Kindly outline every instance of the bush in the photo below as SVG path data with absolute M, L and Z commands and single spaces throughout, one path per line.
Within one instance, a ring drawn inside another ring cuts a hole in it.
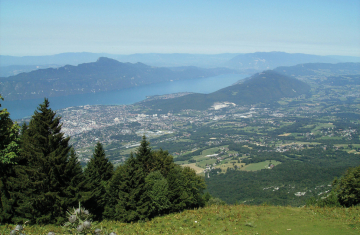
M 210 198 L 207 203 L 208 206 L 217 205 L 226 205 L 226 203 L 222 200 L 219 198 Z
M 335 179 L 333 183 L 334 187 L 333 191 L 337 194 L 337 197 L 339 202 L 342 206 L 349 207 L 356 205 L 360 203 L 360 166 L 353 168 L 349 168 L 344 175 L 344 176 L 339 179 Z
M 318 199 L 314 197 L 310 198 L 306 203 L 307 206 L 313 205 L 311 206 L 328 207 L 340 207 L 341 205 L 338 200 L 337 194 L 333 191 L 331 191 L 329 195 L 327 197 L 323 197 L 319 199 Z

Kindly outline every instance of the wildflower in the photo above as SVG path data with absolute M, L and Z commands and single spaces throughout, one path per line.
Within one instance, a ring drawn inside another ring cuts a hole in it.
M 17 225 L 15 228 L 16 231 L 20 231 L 24 229 L 23 228 L 22 225 Z
M 90 221 L 84 221 L 83 225 L 85 229 L 86 229 L 90 228 L 91 224 Z
M 69 222 L 72 223 L 74 223 L 76 220 L 76 215 L 71 215 L 69 218 Z
M 77 230 L 78 232 L 82 232 L 84 228 L 84 226 L 82 225 L 78 225 Z

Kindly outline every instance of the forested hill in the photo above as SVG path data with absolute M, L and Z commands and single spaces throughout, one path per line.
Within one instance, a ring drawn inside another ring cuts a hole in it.
M 258 73 L 247 79 L 242 83 L 230 86 L 209 94 L 192 94 L 172 99 L 164 100 L 147 101 L 143 104 L 156 110 L 162 110 L 163 112 L 174 111 L 179 111 L 183 109 L 191 109 L 204 110 L 209 108 L 216 102 L 231 102 L 239 105 L 261 103 L 271 103 L 285 97 L 295 97 L 306 93 L 310 91 L 310 86 L 303 82 L 294 78 L 273 71 L 270 70 Z
M 312 63 L 335 63 L 342 62 L 337 59 L 326 56 L 322 56 L 306 54 L 296 53 L 274 52 L 258 52 L 254 53 L 241 54 L 236 56 L 227 62 L 227 66 L 231 68 L 238 69 L 245 69 L 262 70 L 273 69 L 279 66 L 292 66 L 297 64 Z
M 81 64 L 77 66 L 68 65 L 58 68 L 50 68 L 37 70 L 27 73 L 22 73 L 17 75 L 4 78 L 0 78 L 0 93 L 8 100 L 13 100 L 37 98 L 69 95 L 122 89 L 131 87 L 172 80 L 189 79 L 216 76 L 216 75 L 234 73 L 235 71 L 230 69 L 222 68 L 204 69 L 196 67 L 166 68 L 153 67 L 140 63 L 122 63 L 112 59 L 101 57 L 95 62 Z
M 349 75 L 360 74 L 360 63 L 340 63 L 336 64 L 324 63 L 309 63 L 307 64 L 301 64 L 293 66 L 285 66 L 277 67 L 274 71 L 290 76 L 296 76 L 294 77 L 305 76 L 311 76 L 320 75 L 325 76 L 329 74 L 334 75 Z

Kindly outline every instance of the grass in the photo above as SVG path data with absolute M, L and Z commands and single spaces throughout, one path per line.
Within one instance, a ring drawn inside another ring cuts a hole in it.
M 321 235 L 338 234 L 359 234 L 360 226 L 360 207 L 348 208 L 329 208 L 307 207 L 300 208 L 294 207 L 281 207 L 264 205 L 260 206 L 234 205 L 232 206 L 226 205 L 224 206 L 215 206 L 185 211 L 155 218 L 151 221 L 126 224 L 114 221 L 104 221 L 94 226 L 94 229 L 102 227 L 102 230 L 108 234 L 113 231 L 119 234 L 317 234 Z M 68 234 L 63 228 L 51 225 L 43 226 L 36 225 L 34 226 L 26 226 L 24 231 L 27 235 L 40 234 L 46 234 L 51 230 L 57 234 Z M 14 225 L 0 225 L 0 231 L 4 234 L 9 234 Z
M 196 167 L 196 163 L 192 163 L 190 164 L 184 164 L 180 166 L 185 167 L 189 167 L 195 170 L 196 174 L 204 173 L 203 172 L 204 169 L 197 166 Z
M 203 151 L 202 150 L 202 154 L 203 156 L 215 154 L 219 149 L 228 147 L 228 145 L 224 145 L 226 146 L 221 146 L 207 149 Z
M 237 163 L 237 162 L 233 164 L 228 161 L 230 163 L 226 163 L 219 165 L 215 166 L 215 168 L 217 168 L 221 169 L 222 173 L 224 173 L 228 170 L 226 169 L 229 168 L 234 169 L 234 164 L 235 165 L 239 168 L 237 169 L 243 169 L 240 167 L 244 167 L 245 165 L 245 163 Z
M 175 161 L 175 164 L 181 165 L 186 164 L 188 164 L 188 161 Z
M 214 159 L 207 159 L 209 160 L 205 160 L 198 162 L 197 161 L 197 166 L 202 167 L 200 168 L 205 168 L 207 163 L 208 165 L 213 164 L 218 160 Z
M 335 126 L 331 123 L 318 123 L 317 125 L 311 132 L 315 134 L 320 134 L 320 131 L 318 131 L 322 128 L 334 128 Z
M 246 166 L 242 168 L 241 169 L 241 170 L 250 171 L 255 171 L 263 169 L 267 169 L 268 165 L 269 167 L 270 161 L 271 160 L 267 160 L 262 162 L 257 163 L 253 163 Z M 272 160 L 271 163 L 276 166 L 277 165 L 282 163 L 274 160 Z

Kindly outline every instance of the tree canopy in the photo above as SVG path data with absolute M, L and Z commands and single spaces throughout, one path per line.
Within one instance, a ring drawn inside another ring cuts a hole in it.
M 111 199 L 106 206 L 105 212 L 106 218 L 110 218 L 126 222 L 149 219 L 159 215 L 176 211 L 203 206 L 205 202 L 202 196 L 205 185 L 203 178 L 196 175 L 195 171 L 187 167 L 183 168 L 175 164 L 171 155 L 166 151 L 161 150 L 155 151 L 151 150 L 149 143 L 144 136 L 140 145 L 135 154 L 131 154 L 130 158 L 126 161 L 124 165 L 118 167 L 109 183 L 108 192 Z

